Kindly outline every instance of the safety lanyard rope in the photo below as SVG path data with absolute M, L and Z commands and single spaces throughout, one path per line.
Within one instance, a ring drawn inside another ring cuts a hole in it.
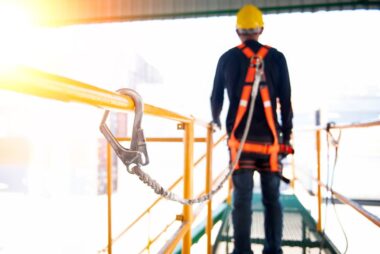
M 191 205 L 197 203 L 201 203 L 211 199 L 223 186 L 233 172 L 239 160 L 245 143 L 247 138 L 254 110 L 255 103 L 250 103 L 250 107 L 248 111 L 247 123 L 237 151 L 235 159 L 223 171 L 228 171 L 217 185 L 217 186 L 208 193 L 192 199 L 186 199 L 179 196 L 173 192 L 167 190 L 149 175 L 141 169 L 141 165 L 146 165 L 149 160 L 147 155 L 145 141 L 140 125 L 142 116 L 142 101 L 135 91 L 128 89 L 122 89 L 118 92 L 131 96 L 135 104 L 135 114 L 134 129 L 131 144 L 138 144 L 138 146 L 131 147 L 131 149 L 127 149 L 121 146 L 109 130 L 106 124 L 106 119 L 109 113 L 110 112 L 106 111 L 102 120 L 100 127 L 101 131 L 113 148 L 118 156 L 126 166 L 129 173 L 137 176 L 140 180 L 151 188 L 157 194 L 169 200 L 178 202 L 185 205 Z M 256 100 L 260 82 L 264 74 L 264 66 L 262 61 L 262 64 L 256 64 L 255 76 L 253 81 L 252 90 L 250 94 L 252 102 Z
M 328 122 L 326 127 L 327 159 L 327 177 L 326 184 L 329 190 L 333 190 L 333 188 L 335 173 L 338 160 L 338 153 L 340 142 L 342 132 L 341 129 L 338 129 L 338 136 L 335 138 L 330 129 L 336 124 L 332 122 Z M 330 198 L 333 205 L 334 212 L 340 228 L 343 234 L 345 241 L 345 249 L 342 253 L 347 253 L 348 247 L 348 238 L 346 232 L 340 219 L 337 212 L 335 204 L 334 195 L 332 191 L 330 191 L 330 197 L 326 196 L 325 207 L 326 210 L 325 215 L 325 225 L 322 232 L 324 235 L 326 231 L 327 219 L 327 210 Z M 330 171 L 330 143 L 334 148 L 335 152 L 334 157 L 334 161 L 333 165 L 331 169 L 332 173 Z M 320 248 L 320 253 L 323 248 L 324 241 L 321 241 Z M 330 180 L 330 173 L 332 178 Z

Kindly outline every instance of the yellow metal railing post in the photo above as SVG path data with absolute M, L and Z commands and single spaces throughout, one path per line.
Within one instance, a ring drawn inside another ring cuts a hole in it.
M 108 142 L 107 145 L 107 194 L 108 224 L 108 254 L 112 254 L 112 201 L 112 173 L 112 153 L 111 146 Z
M 207 139 L 206 137 L 207 142 L 206 163 L 206 185 L 205 189 L 206 193 L 210 193 L 212 188 L 212 164 L 213 142 L 213 129 L 212 125 L 209 125 L 207 129 Z M 207 254 L 211 254 L 212 252 L 211 233 L 213 225 L 212 214 L 212 200 L 211 198 L 208 202 L 207 219 L 206 227 L 207 241 Z
M 321 180 L 321 131 L 319 128 L 316 132 L 316 141 L 317 161 L 317 181 L 320 182 Z M 322 198 L 321 187 L 318 183 L 317 187 L 318 211 L 317 231 L 319 232 L 322 232 Z
M 193 195 L 193 165 L 194 137 L 194 121 L 189 121 L 191 122 L 183 123 L 184 127 L 184 148 L 185 152 L 184 157 L 184 199 L 191 199 Z M 192 237 L 191 226 L 185 235 L 184 234 L 183 240 L 182 253 L 185 254 L 190 253 L 192 242 Z M 193 213 L 191 205 L 183 205 L 183 221 L 191 224 L 193 219 Z
M 296 178 L 295 161 L 294 156 L 292 156 L 291 163 L 292 178 L 290 184 L 290 186 L 294 191 L 295 187 Z

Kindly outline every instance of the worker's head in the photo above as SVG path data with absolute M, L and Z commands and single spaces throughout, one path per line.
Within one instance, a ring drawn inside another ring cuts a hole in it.
M 257 7 L 251 4 L 247 4 L 240 9 L 237 14 L 236 31 L 242 41 L 244 41 L 250 39 L 258 40 L 259 35 L 262 33 L 264 24 L 263 20 L 262 13 Z

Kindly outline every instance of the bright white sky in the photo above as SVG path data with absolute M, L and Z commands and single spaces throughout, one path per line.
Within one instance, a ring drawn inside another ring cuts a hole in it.
M 72 26 L 52 29 L 31 29 L 22 13 L 9 9 L 0 21 L 0 29 L 3 35 L 0 44 L 1 61 L 21 62 L 48 71 L 112 90 L 124 87 L 135 87 L 142 95 L 146 103 L 153 104 L 181 113 L 194 115 L 205 120 L 210 120 L 209 101 L 216 64 L 220 55 L 228 49 L 240 43 L 234 31 L 235 17 L 222 17 L 168 20 Z M 380 11 L 340 11 L 334 12 L 300 13 L 264 15 L 265 29 L 260 41 L 276 48 L 284 53 L 288 61 L 293 90 L 293 102 L 295 112 L 311 112 L 318 108 L 329 109 L 330 100 L 338 96 L 370 94 L 380 96 L 380 78 L 377 72 L 380 55 L 380 34 L 376 32 L 380 23 Z M 131 75 L 138 66 L 137 57 L 140 57 L 159 71 L 163 78 L 163 83 L 154 85 L 134 84 Z M 10 16 L 16 19 L 13 29 L 9 28 Z
M 204 109 L 209 106 L 209 99 L 215 67 L 219 57 L 223 52 L 239 43 L 234 31 L 235 17 L 195 18 L 194 19 L 153 21 L 74 26 L 56 29 L 22 30 L 19 34 L 13 30 L 11 38 L 0 42 L 0 53 L 13 61 L 21 61 L 37 67 L 92 84 L 114 90 L 121 87 L 131 86 L 127 71 L 136 68 L 136 55 L 143 57 L 148 63 L 156 67 L 164 78 L 163 84 L 155 86 L 137 86 L 147 103 L 158 104 L 178 112 L 184 111 L 195 114 L 201 113 L 200 118 L 209 118 Z M 260 41 L 283 52 L 287 58 L 293 87 L 293 99 L 295 111 L 309 110 L 321 107 L 328 107 L 326 98 L 340 94 L 366 94 L 367 91 L 380 93 L 380 78 L 377 73 L 379 56 L 380 34 L 376 32 L 380 23 L 380 11 L 344 11 L 340 12 L 324 12 L 265 15 L 265 30 Z M 193 107 L 195 98 L 200 109 Z M 18 41 L 8 41 L 13 38 Z M 4 23 L 0 28 L 5 29 Z

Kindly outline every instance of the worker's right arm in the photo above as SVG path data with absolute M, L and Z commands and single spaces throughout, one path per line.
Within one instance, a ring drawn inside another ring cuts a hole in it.
M 218 62 L 214 79 L 213 89 L 211 95 L 211 99 L 210 97 L 211 104 L 212 122 L 216 124 L 220 129 L 221 127 L 220 115 L 223 107 L 224 97 L 224 92 L 225 84 L 224 86 L 223 63 L 223 57 L 221 57 Z

